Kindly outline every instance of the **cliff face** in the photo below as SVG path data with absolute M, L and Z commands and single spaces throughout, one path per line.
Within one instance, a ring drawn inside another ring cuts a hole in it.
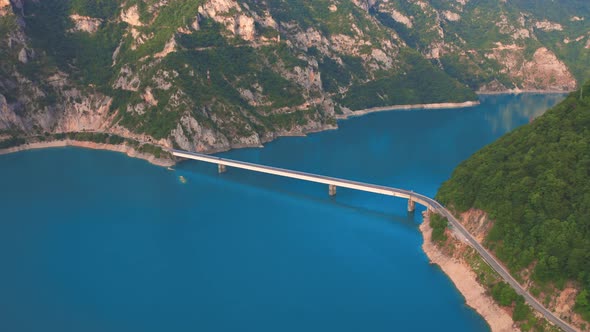
M 396 29 L 405 42 L 417 49 L 426 57 L 438 63 L 450 74 L 477 90 L 483 92 L 514 90 L 533 90 L 570 91 L 576 88 L 576 81 L 590 75 L 590 70 L 581 63 L 581 58 L 588 60 L 589 53 L 583 48 L 590 36 L 588 32 L 589 23 L 586 19 L 590 13 L 590 4 L 577 1 L 563 1 L 558 4 L 551 1 L 535 1 L 529 0 L 481 2 L 464 0 L 450 1 L 415 1 L 394 0 L 378 2 L 374 8 L 375 15 L 384 24 Z
M 103 129 L 107 122 L 106 118 L 111 98 L 103 94 L 79 86 L 76 82 L 72 82 L 68 74 L 61 71 L 45 67 L 44 54 L 38 54 L 26 32 L 26 23 L 23 17 L 24 4 L 18 1 L 8 2 L 0 2 L 0 35 L 2 36 L 0 52 L 0 114 L 0 132 L 12 133 L 17 132 L 28 133 L 41 132 L 95 130 Z M 47 68 L 49 73 L 42 72 Z
M 583 67 L 569 59 L 588 57 L 587 36 L 573 33 L 588 26 L 585 16 L 559 23 L 536 14 L 524 5 L 504 3 L 498 8 L 481 8 L 466 1 L 443 3 L 436 1 L 359 1 L 321 0 L 303 3 L 295 0 L 237 1 L 231 0 L 123 0 L 48 2 L 0 0 L 0 135 L 33 135 L 71 131 L 101 131 L 171 147 L 202 151 L 217 151 L 233 147 L 258 145 L 279 135 L 291 135 L 335 127 L 335 118 L 359 109 L 397 104 L 459 102 L 476 98 L 472 91 L 506 91 L 511 89 L 570 90 Z M 497 34 L 473 35 L 471 31 L 483 16 L 492 23 Z M 555 37 L 570 42 L 566 44 L 554 42 Z

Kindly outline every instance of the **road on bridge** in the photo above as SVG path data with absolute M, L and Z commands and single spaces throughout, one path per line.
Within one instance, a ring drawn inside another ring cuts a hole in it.
M 174 156 L 243 169 L 269 174 L 331 185 L 380 194 L 410 199 L 447 218 L 452 226 L 456 229 L 467 239 L 469 243 L 494 270 L 508 283 L 514 288 L 516 292 L 524 297 L 525 301 L 552 323 L 567 332 L 577 332 L 574 329 L 542 305 L 513 278 L 505 267 L 497 261 L 495 257 L 480 244 L 455 217 L 453 214 L 437 201 L 429 197 L 407 190 L 347 180 L 268 166 L 211 156 L 203 154 L 173 149 L 170 151 Z
M 451 225 L 461 233 L 467 239 L 469 243 L 492 268 L 520 295 L 522 295 L 527 303 L 540 313 L 548 320 L 566 332 L 576 332 L 577 330 L 573 328 L 554 314 L 554 313 L 546 308 L 541 304 L 513 278 L 506 268 L 473 237 L 465 227 L 457 220 L 453 214 L 437 201 L 426 196 L 417 194 L 432 205 L 432 210 L 448 219 Z

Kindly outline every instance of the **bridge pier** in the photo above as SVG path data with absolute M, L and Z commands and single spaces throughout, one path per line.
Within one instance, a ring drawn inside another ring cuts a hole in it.
M 222 164 L 218 164 L 218 173 L 221 174 L 226 172 L 226 166 Z
M 408 200 L 408 204 L 407 209 L 409 213 L 413 213 L 415 210 L 415 203 L 410 197 Z
M 335 196 L 336 194 L 336 188 L 338 188 L 334 185 L 329 185 L 329 195 L 331 196 Z

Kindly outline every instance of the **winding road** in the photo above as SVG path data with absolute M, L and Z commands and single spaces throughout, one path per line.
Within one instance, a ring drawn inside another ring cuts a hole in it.
M 249 170 L 269 174 L 335 186 L 408 199 L 426 207 L 431 211 L 439 214 L 447 218 L 453 228 L 457 230 L 466 238 L 468 242 L 481 256 L 516 292 L 524 297 L 525 301 L 552 323 L 567 332 L 573 332 L 577 331 L 542 305 L 513 278 L 505 267 L 472 236 L 450 211 L 437 201 L 429 197 L 407 190 L 347 180 L 280 168 L 222 158 L 186 151 L 171 149 L 170 153 L 177 157 L 195 160 L 220 165 Z
M 430 203 L 433 211 L 447 218 L 451 225 L 463 235 L 468 241 L 471 246 L 477 251 L 487 264 L 495 270 L 518 294 L 523 296 L 526 302 L 537 311 L 543 315 L 546 319 L 565 331 L 570 332 L 576 332 L 577 330 L 573 328 L 554 314 L 540 303 L 512 277 L 506 268 L 489 252 L 478 242 L 475 239 L 455 217 L 453 214 L 438 202 L 426 196 L 419 195 Z

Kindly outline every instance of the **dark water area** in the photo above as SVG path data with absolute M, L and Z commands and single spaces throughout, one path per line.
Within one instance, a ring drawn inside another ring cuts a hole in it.
M 0 157 L 0 331 L 428 331 L 432 330 L 489 331 L 487 324 L 467 305 L 450 280 L 435 266 L 430 265 L 421 249 L 420 212 L 408 216 L 404 200 L 338 188 L 336 197 L 329 198 L 327 186 L 228 168 L 227 173 L 218 176 L 216 166 L 190 161 L 180 163 L 173 171 L 113 152 L 66 148 L 20 152 Z M 412 190 L 431 196 L 459 163 L 480 148 L 535 117 L 564 97 L 560 95 L 522 95 L 518 96 L 483 96 L 481 106 L 463 109 L 383 112 L 340 122 L 338 130 L 276 140 L 262 149 L 243 149 L 220 154 L 225 157 Z

